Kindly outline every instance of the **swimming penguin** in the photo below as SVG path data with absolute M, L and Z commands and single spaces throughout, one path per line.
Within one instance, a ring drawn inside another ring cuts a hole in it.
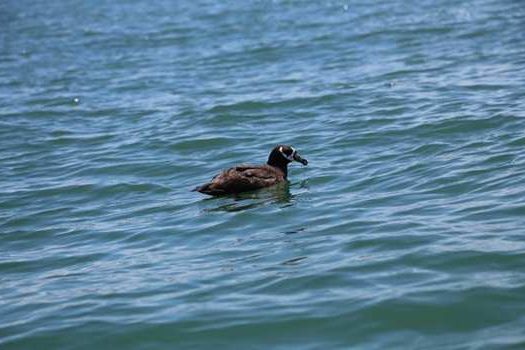
M 193 190 L 208 195 L 217 196 L 242 193 L 243 192 L 256 190 L 262 188 L 271 186 L 287 180 L 288 166 L 292 161 L 296 161 L 306 166 L 309 162 L 300 156 L 293 147 L 285 145 L 278 145 L 271 150 L 266 164 L 262 165 L 239 165 L 226 170 L 217 175 L 208 183 L 197 187 Z

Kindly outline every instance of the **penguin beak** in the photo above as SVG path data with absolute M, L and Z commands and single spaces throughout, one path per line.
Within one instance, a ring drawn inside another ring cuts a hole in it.
M 308 163 L 308 161 L 300 156 L 299 155 L 297 152 L 294 152 L 293 157 L 294 160 L 306 166 Z

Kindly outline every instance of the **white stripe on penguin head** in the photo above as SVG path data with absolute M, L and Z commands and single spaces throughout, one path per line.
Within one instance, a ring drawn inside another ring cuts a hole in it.
M 283 149 L 282 145 L 279 149 L 280 152 L 283 156 L 284 157 L 290 161 L 293 161 L 294 159 L 295 153 L 296 155 L 296 150 L 292 147 L 290 147 L 292 151 L 291 155 L 287 155 L 283 150 Z

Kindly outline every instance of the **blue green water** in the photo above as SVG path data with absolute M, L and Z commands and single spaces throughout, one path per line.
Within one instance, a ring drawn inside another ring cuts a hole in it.
M 0 2 L 0 349 L 525 349 L 525 3 L 511 0 L 337 1 L 49 1 L 9 0 Z M 264 163 L 271 148 L 277 143 L 293 144 L 310 163 L 308 167 L 291 166 L 289 184 L 235 198 L 211 198 L 189 191 L 225 168 L 240 163 Z

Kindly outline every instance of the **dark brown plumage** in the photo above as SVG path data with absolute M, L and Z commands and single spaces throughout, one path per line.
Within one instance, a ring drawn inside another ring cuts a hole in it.
M 278 145 L 271 151 L 266 165 L 241 165 L 233 167 L 222 172 L 213 178 L 212 181 L 196 188 L 193 190 L 204 194 L 216 196 L 241 193 L 271 186 L 287 180 L 287 167 L 290 162 L 295 161 L 302 163 L 303 165 L 307 165 L 308 161 L 300 157 L 295 149 L 289 146 L 283 145 Z

